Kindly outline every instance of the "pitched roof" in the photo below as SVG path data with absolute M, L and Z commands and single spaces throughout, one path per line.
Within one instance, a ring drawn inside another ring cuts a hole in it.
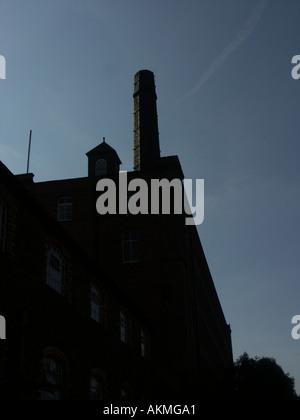
M 109 145 L 103 139 L 103 142 L 85 154 L 88 156 L 95 154 L 115 154 L 115 156 L 118 160 L 120 164 L 121 162 L 121 161 L 116 151 Z

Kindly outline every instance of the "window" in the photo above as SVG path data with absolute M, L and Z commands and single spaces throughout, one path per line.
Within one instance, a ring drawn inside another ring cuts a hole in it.
M 90 395 L 89 399 L 92 400 L 102 400 L 103 398 L 103 386 L 102 381 L 99 375 L 92 375 L 90 378 Z
M 63 197 L 65 198 L 61 198 L 58 200 L 57 219 L 59 221 L 71 221 L 72 219 L 72 198 L 68 197 Z
M 90 376 L 89 389 L 89 400 L 98 400 L 98 401 L 107 399 L 107 379 L 105 374 L 99 369 L 93 369 L 91 372 Z
M 125 311 L 120 311 L 120 338 L 122 342 L 127 343 L 128 343 L 128 320 L 127 315 L 123 312 Z
M 63 365 L 60 359 L 55 355 L 51 355 L 43 358 L 43 389 L 41 393 L 41 400 L 61 400 L 63 396 L 64 376 Z
M 58 250 L 51 246 L 48 250 L 47 265 L 47 273 L 46 282 L 49 286 L 60 294 L 64 295 L 65 291 L 65 264 L 64 259 L 61 254 Z
M 143 358 L 147 358 L 149 353 L 149 342 L 148 335 L 144 329 L 142 329 L 141 332 L 141 355 Z
M 99 290 L 96 286 L 92 285 L 91 287 L 90 302 L 90 314 L 92 319 L 99 323 L 101 322 L 101 294 Z
M 139 239 L 138 232 L 134 231 L 128 231 L 123 233 L 123 262 L 125 263 L 138 262 L 139 260 Z
M 95 175 L 98 176 L 102 176 L 107 174 L 107 161 L 104 159 L 99 159 L 96 161 L 95 168 Z
M 7 213 L 6 206 L 2 198 L 0 196 L 0 252 L 3 251 L 4 247 L 5 237 L 6 223 Z

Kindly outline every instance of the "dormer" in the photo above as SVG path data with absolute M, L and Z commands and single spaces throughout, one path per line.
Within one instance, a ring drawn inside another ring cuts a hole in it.
M 106 143 L 105 138 L 103 138 L 103 142 L 93 149 L 86 154 L 88 158 L 88 176 L 91 177 L 95 176 L 99 177 L 103 177 L 113 175 L 119 173 L 119 169 L 121 162 L 118 155 L 114 149 Z

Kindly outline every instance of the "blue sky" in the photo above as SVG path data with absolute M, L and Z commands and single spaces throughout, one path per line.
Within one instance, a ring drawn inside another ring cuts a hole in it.
M 87 160 L 85 153 L 96 146 L 105 136 L 109 144 L 116 149 L 122 161 L 122 170 L 133 170 L 133 76 L 140 69 L 152 70 L 156 77 L 161 152 L 163 156 L 178 154 L 186 178 L 205 178 L 205 220 L 199 227 L 199 233 L 227 321 L 231 324 L 234 360 L 246 351 L 251 355 L 274 357 L 284 370 L 295 377 L 297 393 L 300 393 L 300 342 L 291 338 L 291 318 L 300 312 L 299 212 L 300 208 L 299 139 L 300 80 L 291 78 L 292 56 L 300 54 L 299 31 L 300 2 L 291 0 L 68 0 L 0 0 L 0 54 L 6 58 L 6 80 L 0 80 L 0 160 L 14 173 L 26 172 L 29 129 L 33 130 L 30 169 L 35 175 L 35 181 L 87 176 Z

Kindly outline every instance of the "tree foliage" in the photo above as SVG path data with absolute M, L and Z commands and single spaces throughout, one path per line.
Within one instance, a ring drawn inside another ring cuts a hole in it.
M 277 364 L 275 359 L 266 357 L 260 357 L 250 358 L 247 353 L 245 353 L 239 357 L 234 364 L 235 394 L 236 398 L 240 400 L 294 400 L 298 399 L 295 390 L 294 378 L 289 376 L 289 373 L 285 374 L 282 368 Z

